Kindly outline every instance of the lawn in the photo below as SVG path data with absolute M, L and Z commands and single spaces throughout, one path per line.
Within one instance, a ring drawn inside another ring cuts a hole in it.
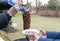
M 38 29 L 42 29 L 50 31 L 60 31 L 60 28 L 59 30 L 60 26 L 60 19 L 58 18 L 54 18 L 44 17 L 36 15 L 31 15 L 31 24 L 30 28 Z M 17 23 L 18 25 L 17 30 L 18 28 L 18 32 L 12 33 L 7 34 L 12 41 L 16 39 L 25 37 L 22 33 L 23 28 L 23 24 L 22 15 L 18 13 L 15 17 L 12 18 L 13 23 Z

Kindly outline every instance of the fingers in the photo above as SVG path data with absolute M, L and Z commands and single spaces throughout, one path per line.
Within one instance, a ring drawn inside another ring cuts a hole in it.
M 40 31 L 42 34 L 42 36 L 47 36 L 46 33 L 46 31 L 41 29 Z

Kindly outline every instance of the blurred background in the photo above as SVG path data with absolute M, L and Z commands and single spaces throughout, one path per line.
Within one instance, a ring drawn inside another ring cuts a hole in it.
M 27 4 L 27 7 L 29 7 L 30 8 L 31 23 L 30 23 L 30 28 L 32 28 L 32 29 L 38 29 L 39 30 L 39 29 L 43 29 L 48 31 L 58 31 L 59 32 L 60 31 L 60 0 L 18 0 L 21 1 L 22 3 Z M 22 32 L 23 31 L 23 18 L 21 12 L 18 12 L 14 17 L 12 17 L 12 19 L 7 27 L 11 27 L 6 30 L 5 28 L 4 31 L 0 31 L 0 32 L 2 32 L 2 35 L 0 35 L 1 36 L 3 37 L 4 34 L 6 37 L 5 39 L 6 41 L 12 41 L 16 39 L 23 38 L 25 37 L 24 34 Z M 0 12 L 8 11 L 8 9 L 5 9 L 5 10 L 4 9 L 0 9 Z M 11 28 L 12 26 L 13 28 Z M 13 31 L 13 29 L 15 30 Z M 10 31 L 8 32 L 8 30 Z M 10 33 L 11 31 L 12 33 Z M 1 7 L 0 7 L 1 8 Z M 10 8 L 10 7 L 9 7 Z M 10 30 L 9 29 L 10 29 Z

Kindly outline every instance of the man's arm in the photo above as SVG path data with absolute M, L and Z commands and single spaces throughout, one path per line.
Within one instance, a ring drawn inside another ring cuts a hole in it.
M 45 37 L 46 35 L 46 38 L 57 39 L 59 37 L 60 39 L 60 32 L 53 31 L 49 31 L 41 30 L 39 31 L 42 32 L 42 37 Z
M 40 30 L 40 32 L 42 32 L 42 36 L 40 36 L 34 33 L 35 38 L 37 41 L 53 41 L 54 40 L 54 41 L 60 41 L 60 32 L 56 32 L 54 31 L 54 32 L 51 32 L 51 31 Z M 46 37 L 46 36 L 48 36 Z M 43 36 L 43 37 L 42 37 Z
M 11 19 L 11 17 L 7 12 L 3 12 L 5 13 L 0 14 L 0 29 L 2 29 L 6 27 Z
M 54 32 L 56 31 L 52 32 L 50 31 L 46 31 L 47 38 L 40 38 L 42 37 L 38 38 L 38 41 L 60 41 L 60 32 Z
M 9 12 L 5 12 L 1 14 L 0 15 L 0 29 L 2 29 L 6 27 L 11 19 L 12 15 L 13 16 L 18 12 L 16 8 L 14 6 L 12 7 L 7 11 Z
M 55 32 L 50 31 L 46 31 L 47 38 L 56 39 L 60 39 L 60 32 L 57 32 L 53 31 Z

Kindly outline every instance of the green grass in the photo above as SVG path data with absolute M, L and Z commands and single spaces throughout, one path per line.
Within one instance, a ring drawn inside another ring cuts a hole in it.
M 31 15 L 31 27 L 30 28 L 38 29 L 42 29 L 50 31 L 60 31 L 60 19 L 58 18 L 54 18 L 44 17 L 36 15 Z M 12 20 L 13 22 L 18 24 L 18 25 L 17 29 L 20 31 L 13 33 L 7 34 L 11 39 L 12 40 L 13 40 L 24 37 L 24 35 L 22 33 L 23 28 L 23 24 L 22 15 L 18 13 L 15 17 L 12 18 Z
M 32 15 L 31 28 L 34 28 L 39 29 L 40 28 L 41 29 L 53 31 L 60 31 L 60 28 L 59 30 L 60 26 L 60 19 L 59 18 L 55 18 L 43 17 L 36 15 Z

